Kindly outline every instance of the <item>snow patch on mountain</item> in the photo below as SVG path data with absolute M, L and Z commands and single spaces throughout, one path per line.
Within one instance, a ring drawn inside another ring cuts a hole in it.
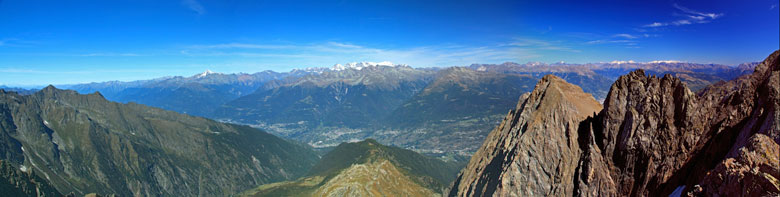
M 373 67 L 385 66 L 392 67 L 400 66 L 402 65 L 398 65 L 391 63 L 393 62 L 386 61 L 382 61 L 384 62 L 355 62 L 344 64 L 346 65 L 338 64 L 335 65 L 329 70 L 338 71 L 350 69 L 361 70 L 364 68 Z
M 216 74 L 218 73 L 212 71 L 208 69 L 206 70 L 202 73 L 196 75 L 195 77 L 198 78 L 206 77 L 207 75 Z
M 677 63 L 681 63 L 681 61 L 673 60 L 657 60 L 653 61 L 647 62 L 651 64 L 662 63 L 670 64 Z
M 631 60 L 626 61 L 622 61 L 614 60 L 616 61 L 611 61 L 610 64 L 625 64 L 632 63 L 636 63 L 635 61 Z

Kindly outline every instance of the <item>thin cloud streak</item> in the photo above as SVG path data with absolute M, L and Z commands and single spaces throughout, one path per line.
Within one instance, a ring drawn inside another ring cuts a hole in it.
M 669 26 L 678 26 L 694 24 L 701 24 L 708 23 L 716 19 L 723 17 L 725 15 L 722 13 L 710 13 L 702 12 L 690 9 L 679 5 L 674 2 L 673 7 L 684 13 L 682 14 L 677 14 L 684 18 L 669 22 L 655 22 L 642 26 L 648 28 L 653 28 Z
M 200 15 L 202 15 L 206 13 L 206 11 L 204 7 L 196 0 L 183 0 L 182 3 L 190 9 Z
M 86 70 L 68 70 L 66 71 L 44 70 L 24 69 L 14 68 L 0 68 L 0 73 L 17 74 L 91 74 L 114 73 L 155 73 L 175 71 L 187 71 L 182 69 L 121 69 L 108 69 Z
M 532 58 L 540 57 L 543 51 L 552 51 L 576 53 L 581 51 L 563 45 L 559 42 L 521 38 L 515 38 L 511 42 L 490 46 L 470 46 L 448 45 L 427 46 L 395 49 L 386 49 L 363 46 L 349 43 L 331 42 L 299 45 L 289 44 L 276 45 L 270 44 L 234 43 L 208 45 L 194 45 L 180 51 L 180 54 L 194 57 L 205 56 L 234 56 L 250 58 L 263 58 L 258 61 L 267 61 L 290 62 L 309 65 L 329 66 L 324 64 L 332 64 L 356 61 L 391 61 L 419 67 L 465 65 L 473 63 L 519 61 L 523 61 Z M 276 58 L 270 61 L 266 58 Z M 299 65 L 287 65 L 291 66 L 301 66 Z
M 143 55 L 132 53 L 90 53 L 88 54 L 84 54 L 78 55 L 76 56 L 87 57 L 136 57 L 141 56 Z
M 629 39 L 633 39 L 637 38 L 636 36 L 628 34 L 616 34 L 612 36 L 615 37 Z

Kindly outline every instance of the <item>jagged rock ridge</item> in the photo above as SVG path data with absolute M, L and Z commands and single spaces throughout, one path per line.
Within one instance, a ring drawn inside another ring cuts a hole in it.
M 780 63 L 777 59 L 780 51 L 776 51 L 756 67 L 753 73 L 733 80 L 712 85 L 695 94 L 679 79 L 670 75 L 661 77 L 647 76 L 643 70 L 637 70 L 619 78 L 612 86 L 604 103 L 604 108 L 597 114 L 582 121 L 576 121 L 576 143 L 560 143 L 561 136 L 570 136 L 567 130 L 556 127 L 540 127 L 548 135 L 528 141 L 526 137 L 536 126 L 572 122 L 572 117 L 563 117 L 558 123 L 541 121 L 547 124 L 528 125 L 515 123 L 540 121 L 538 116 L 521 116 L 527 109 L 527 104 L 519 105 L 489 137 L 456 181 L 450 194 L 465 196 L 500 195 L 657 196 L 673 194 L 697 196 L 704 195 L 752 196 L 780 194 L 780 169 L 778 159 L 780 135 Z M 538 148 L 550 144 L 545 150 L 569 150 L 567 155 L 538 154 Z M 548 102 L 560 105 L 567 104 L 568 100 L 543 98 L 540 103 Z M 538 108 L 533 113 L 553 115 L 559 112 L 553 109 Z M 554 165 L 571 159 L 577 161 L 564 165 Z M 529 155 L 517 159 L 518 152 Z M 530 96 L 523 103 L 537 100 Z M 532 169 L 544 169 L 543 173 L 537 173 Z M 537 86 L 535 93 L 546 86 Z M 570 181 L 558 181 L 547 176 Z M 519 173 L 518 167 L 529 166 L 519 169 L 527 173 Z
M 516 110 L 511 111 L 499 126 L 489 134 L 487 139 L 473 157 L 471 161 L 456 181 L 453 188 L 453 195 L 474 196 L 488 196 L 506 193 L 529 196 L 538 195 L 557 196 L 572 192 L 573 171 L 579 158 L 577 139 L 578 122 L 601 109 L 601 105 L 589 94 L 583 92 L 580 88 L 552 75 L 546 75 L 536 86 L 533 92 L 524 95 L 518 104 Z

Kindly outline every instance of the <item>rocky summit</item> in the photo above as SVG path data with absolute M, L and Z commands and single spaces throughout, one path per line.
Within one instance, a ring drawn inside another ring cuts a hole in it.
M 694 94 L 680 79 L 671 75 L 649 76 L 641 69 L 620 77 L 612 86 L 602 107 L 577 88 L 554 77 L 545 77 L 529 95 L 523 97 L 518 105 L 489 136 L 454 183 L 450 196 L 526 196 L 530 195 L 565 196 L 718 196 L 780 196 L 780 163 L 778 159 L 780 136 L 780 63 L 778 59 L 780 51 L 776 51 L 755 67 L 755 72 L 730 81 L 713 84 Z
M 544 76 L 530 94 L 523 95 L 515 110 L 511 111 L 497 128 L 492 131 L 455 182 L 451 195 L 463 196 L 488 196 L 509 193 L 526 196 L 542 195 L 555 196 L 572 193 L 573 172 L 580 155 L 577 144 L 577 137 L 578 123 L 601 109 L 601 105 L 589 94 L 585 93 L 578 86 L 570 84 L 559 78 L 552 75 Z

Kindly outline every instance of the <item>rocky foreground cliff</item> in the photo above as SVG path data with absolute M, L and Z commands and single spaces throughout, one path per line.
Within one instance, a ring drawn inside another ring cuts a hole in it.
M 517 106 L 489 136 L 456 180 L 450 193 L 451 196 L 523 196 L 534 195 L 557 196 L 651 196 L 671 195 L 709 196 L 713 195 L 744 196 L 780 195 L 780 150 L 780 63 L 777 59 L 780 54 L 777 50 L 755 68 L 754 73 L 733 80 L 712 85 L 695 94 L 681 80 L 670 75 L 660 77 L 647 75 L 641 69 L 619 78 L 611 87 L 603 107 L 577 87 L 553 76 L 544 77 L 529 95 L 523 96 Z

